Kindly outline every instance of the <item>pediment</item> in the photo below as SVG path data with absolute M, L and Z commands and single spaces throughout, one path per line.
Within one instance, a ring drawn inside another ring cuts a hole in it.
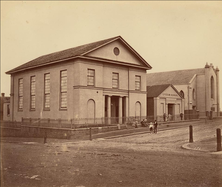
M 170 86 L 164 90 L 160 95 L 159 97 L 176 98 L 181 99 L 180 95 L 175 91 L 176 90 L 172 88 L 174 87 Z
M 146 63 L 134 50 L 122 41 L 119 39 L 107 44 L 92 51 L 84 55 L 85 56 L 97 58 L 101 59 L 105 59 L 115 61 L 127 63 L 131 64 L 150 68 L 149 64 Z

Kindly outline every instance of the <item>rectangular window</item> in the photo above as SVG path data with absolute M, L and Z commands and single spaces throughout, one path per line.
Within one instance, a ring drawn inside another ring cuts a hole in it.
M 112 73 L 112 88 L 118 88 L 119 86 L 119 74 L 117 73 Z
M 135 78 L 135 90 L 141 90 L 141 76 L 136 75 Z
M 36 83 L 36 77 L 35 76 L 31 76 L 30 83 L 30 106 L 31 110 L 34 110 L 35 108 L 35 104 L 36 100 L 35 102 L 36 96 L 35 98 Z
M 94 86 L 95 84 L 95 70 L 93 69 L 88 69 L 87 80 L 87 85 L 90 86 Z
M 23 79 L 22 78 L 18 80 L 18 110 L 23 110 Z
M 50 74 L 48 73 L 44 75 L 44 108 L 45 110 L 49 110 L 50 108 Z
M 64 70 L 60 72 L 60 108 L 63 109 L 67 109 L 67 70 Z

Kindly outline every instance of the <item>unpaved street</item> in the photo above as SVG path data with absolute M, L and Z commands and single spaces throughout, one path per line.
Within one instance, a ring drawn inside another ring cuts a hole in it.
M 188 142 L 188 126 L 191 124 L 186 124 L 183 128 L 160 131 L 156 134 L 147 133 L 143 134 L 112 139 L 101 139 L 90 141 L 69 142 L 65 141 L 58 142 L 49 141 L 49 143 L 44 145 L 39 140 L 33 141 L 22 139 L 10 142 L 11 139 L 6 138 L 2 140 L 2 153 L 3 159 L 1 183 L 3 187 L 51 187 L 117 187 L 122 186 L 127 187 L 131 186 L 158 187 L 164 186 L 175 187 L 181 186 L 210 187 L 208 186 L 217 187 L 222 186 L 222 154 L 213 154 L 206 152 L 182 149 L 180 146 Z M 200 122 L 193 123 L 194 127 L 194 141 L 198 141 L 215 138 L 216 128 L 222 128 L 221 121 L 215 121 L 207 124 Z

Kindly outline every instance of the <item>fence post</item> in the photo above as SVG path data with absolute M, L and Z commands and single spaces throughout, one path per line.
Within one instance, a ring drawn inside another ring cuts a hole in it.
M 38 118 L 38 133 L 40 133 L 40 118 Z
M 48 118 L 48 127 L 50 127 L 50 118 Z
M 59 126 L 61 129 L 61 119 L 58 119 Z
M 71 130 L 72 128 L 72 118 L 71 120 Z
M 44 144 L 47 143 L 47 133 L 45 128 L 44 140 Z
M 191 124 L 189 127 L 189 142 L 192 143 L 193 141 L 193 128 Z
M 221 147 L 221 129 L 217 128 L 216 130 L 217 136 L 217 151 L 221 151 L 222 150 Z
M 90 132 L 90 141 L 92 141 L 92 130 L 93 129 L 89 128 Z

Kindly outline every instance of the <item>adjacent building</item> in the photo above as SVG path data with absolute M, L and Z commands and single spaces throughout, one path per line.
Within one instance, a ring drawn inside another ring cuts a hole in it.
M 169 84 L 164 84 L 166 85 L 159 85 L 147 86 L 147 106 L 148 106 L 147 110 L 147 114 L 148 118 L 155 119 L 158 121 L 163 121 L 164 117 L 168 117 L 168 120 L 172 120 L 174 121 L 183 119 L 184 116 L 181 116 L 181 114 L 184 114 L 184 100 L 180 94 L 173 85 Z
M 68 119 L 81 120 L 82 123 L 124 123 L 125 119 L 132 116 L 137 117 L 146 116 L 147 112 L 146 71 L 152 68 L 120 35 L 112 38 L 53 53 L 39 57 L 9 71 L 6 73 L 11 75 L 11 99 L 10 103 L 11 107 L 11 121 L 21 121 L 22 118 L 38 118 L 61 119 Z
M 151 73 L 147 73 L 147 86 L 162 85 L 171 84 L 177 89 L 181 96 L 184 100 L 184 115 L 195 115 L 197 114 L 201 116 L 208 116 L 211 114 L 214 116 L 220 116 L 220 107 L 219 78 L 219 69 L 210 64 L 210 65 L 206 64 L 204 68 L 184 70 L 172 71 L 167 72 Z M 171 103 L 166 103 L 163 110 L 167 113 L 167 109 Z

